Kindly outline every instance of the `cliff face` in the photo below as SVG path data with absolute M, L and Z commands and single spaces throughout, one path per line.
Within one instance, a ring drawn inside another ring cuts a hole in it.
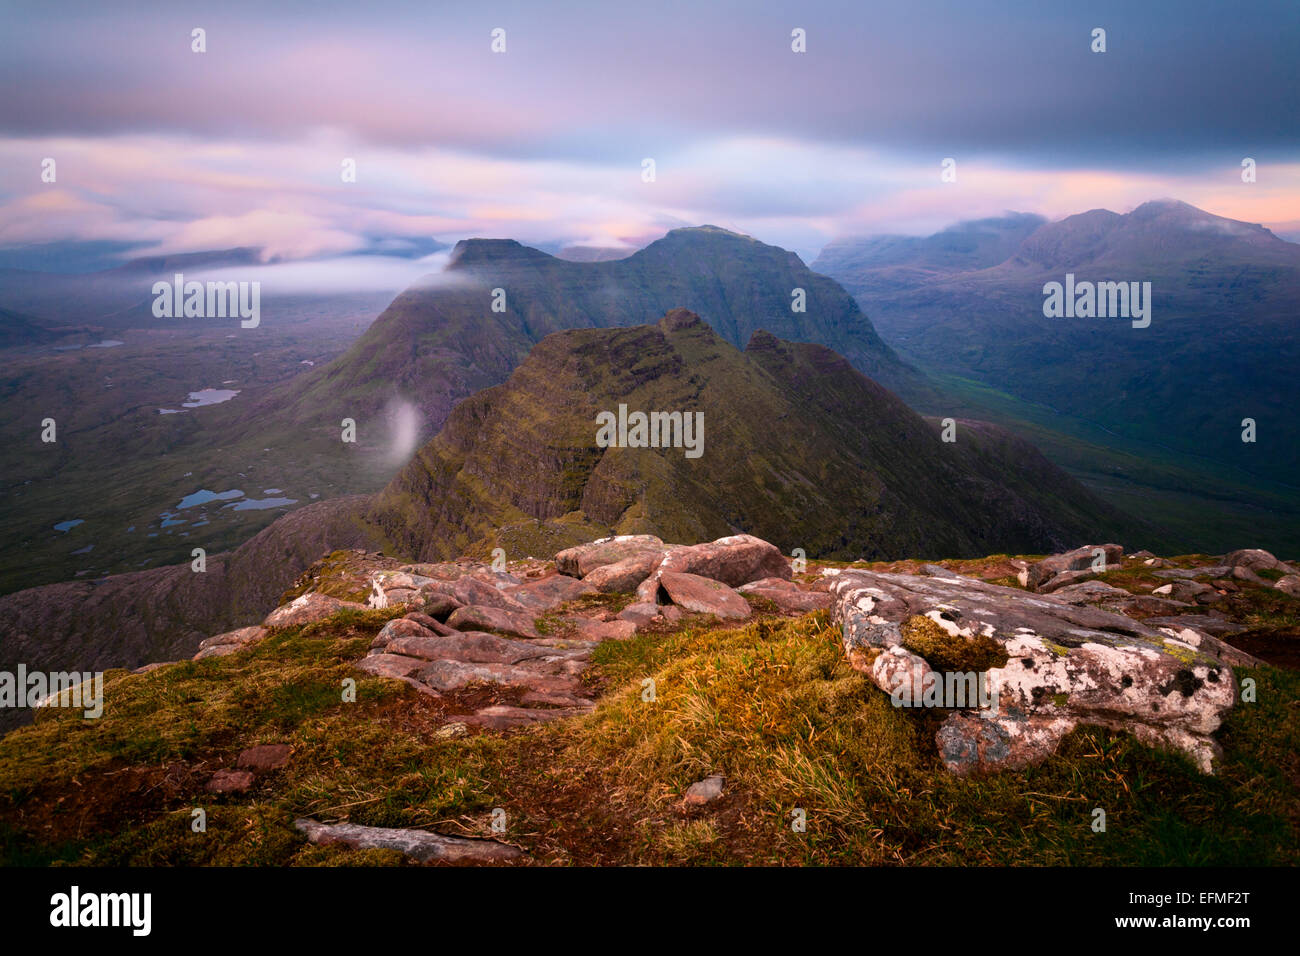
M 444 427 L 375 499 L 367 515 L 397 552 L 424 560 L 502 544 L 496 529 L 540 524 L 555 531 L 653 533 L 671 541 L 703 541 L 742 530 L 811 556 L 887 558 L 1050 551 L 1099 535 L 1141 537 L 1134 523 L 1101 503 L 1029 446 L 991 425 L 960 421 L 953 444 L 941 440 L 939 422 L 928 422 L 836 354 L 821 346 L 786 342 L 760 330 L 742 354 L 692 313 L 676 309 L 655 326 L 562 332 L 544 339 L 505 383 L 460 403 Z M 627 412 L 703 412 L 704 441 L 697 458 L 680 447 L 598 447 L 597 416 Z

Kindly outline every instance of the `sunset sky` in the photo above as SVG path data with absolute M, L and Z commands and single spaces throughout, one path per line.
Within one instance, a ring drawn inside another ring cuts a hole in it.
M 495 3 L 32 3 L 7 0 L 0 9 L 0 247 L 96 243 L 133 255 L 256 245 L 277 258 L 331 257 L 401 247 L 404 240 L 509 237 L 535 243 L 639 245 L 675 226 L 715 223 L 794 250 L 809 261 L 831 237 L 886 232 L 929 233 L 954 222 L 1016 210 L 1057 218 L 1100 206 L 1123 212 L 1150 198 L 1173 198 L 1286 233 L 1300 232 L 1300 2 L 978 2 Z M 1241 182 L 1242 158 L 1258 161 L 1258 182 Z M 1107 53 L 1089 50 L 1094 27 L 1107 29 Z M 957 182 L 939 181 L 944 157 L 957 160 Z M 791 52 L 792 29 L 806 29 L 807 53 Z M 191 52 L 193 28 L 206 30 L 207 53 Z M 57 182 L 40 180 L 45 157 L 57 160 Z M 493 28 L 506 30 L 506 53 L 491 52 Z M 341 162 L 356 159 L 357 182 L 342 182 Z M 656 181 L 641 181 L 644 158 L 655 159 Z

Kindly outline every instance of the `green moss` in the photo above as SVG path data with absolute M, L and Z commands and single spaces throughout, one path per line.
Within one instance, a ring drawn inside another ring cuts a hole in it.
M 903 646 L 926 660 L 933 669 L 943 672 L 979 672 L 1006 665 L 1008 658 L 1006 652 L 993 638 L 983 635 L 976 635 L 970 638 L 950 633 L 932 619 L 923 615 L 915 615 L 904 622 L 901 627 Z

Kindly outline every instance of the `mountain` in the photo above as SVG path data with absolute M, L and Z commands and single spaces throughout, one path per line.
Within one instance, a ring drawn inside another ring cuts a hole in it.
M 1056 428 L 1088 428 L 1091 441 L 1127 454 L 1176 461 L 1188 478 L 1169 482 L 1193 487 L 1222 482 L 1268 490 L 1269 502 L 1254 509 L 1253 526 L 1284 524 L 1290 531 L 1257 543 L 1291 551 L 1300 541 L 1300 515 L 1285 505 L 1300 459 L 1300 426 L 1293 413 L 1297 393 L 1294 370 L 1300 357 L 1300 338 L 1295 333 L 1296 302 L 1300 301 L 1300 246 L 1281 240 L 1264 227 L 1215 216 L 1180 201 L 1147 202 L 1126 215 L 1098 209 L 1037 227 L 1001 262 L 941 267 L 916 243 L 905 257 L 863 258 L 858 266 L 834 249 L 814 263 L 853 290 L 887 342 L 949 387 L 974 383 L 995 401 L 1020 402 L 1017 412 L 1050 411 Z M 1128 318 L 1050 318 L 1044 315 L 1045 284 L 1066 282 L 1068 273 L 1078 282 L 1150 282 L 1152 313 L 1148 327 L 1135 327 Z M 1255 420 L 1256 442 L 1242 442 L 1244 418 Z M 1201 541 L 1200 548 L 1239 546 L 1233 541 Z M 1219 501 L 1240 498 L 1236 491 L 1214 490 Z
M 4 430 L 22 436 L 31 416 L 55 415 L 65 436 L 58 460 L 31 446 L 6 470 L 0 518 L 12 547 L 0 571 L 6 589 L 29 587 L 87 571 L 99 575 L 184 560 L 195 542 L 214 553 L 232 549 L 272 521 L 273 513 L 219 508 L 187 539 L 178 525 L 159 526 L 178 501 L 201 489 L 283 488 L 297 502 L 379 490 L 422 443 L 435 434 L 457 401 L 505 380 L 539 339 L 562 328 L 619 326 L 655 321 L 672 306 L 692 306 L 738 347 L 760 326 L 786 338 L 832 343 L 864 370 L 907 395 L 927 391 L 925 381 L 883 344 L 850 296 L 833 281 L 810 272 L 794 254 L 724 230 L 705 228 L 676 231 L 621 261 L 574 263 L 504 240 L 469 240 L 456 247 L 448 268 L 399 294 L 349 347 L 283 381 L 272 376 L 273 356 L 319 359 L 313 345 L 331 311 L 343 309 L 343 295 L 289 311 L 263 302 L 263 323 L 254 331 L 204 325 L 165 339 L 173 351 L 201 332 L 209 337 L 192 357 L 174 351 L 165 362 L 127 368 L 125 350 L 111 369 L 101 360 L 69 375 L 44 376 L 38 393 L 29 374 L 1 384 L 24 400 Z M 226 403 L 166 416 L 157 413 L 193 389 L 217 386 L 234 379 L 241 393 Z M 199 260 L 141 260 L 117 270 L 138 292 L 158 270 L 186 269 Z M 135 387 L 158 366 L 186 380 L 149 391 Z M 77 543 L 50 528 L 70 517 L 85 518 Z M 94 506 L 94 514 L 65 514 L 68 499 Z M 356 443 L 340 441 L 343 420 L 356 422 Z M 493 289 L 503 289 L 504 312 L 492 312 Z M 804 290 L 805 312 L 791 311 L 796 288 Z M 87 416 L 86 407 L 103 408 L 105 415 Z M 93 542 L 89 559 L 80 550 Z
M 942 441 L 940 421 L 924 419 L 823 345 L 786 342 L 760 329 L 740 352 L 693 313 L 678 309 L 651 326 L 561 331 L 546 337 L 505 381 L 457 404 L 441 431 L 377 495 L 341 497 L 290 511 L 231 553 L 211 555 L 203 573 L 186 564 L 32 588 L 0 597 L 0 671 L 19 662 L 48 670 L 130 667 L 192 651 L 202 637 L 260 620 L 301 572 L 323 553 L 348 548 L 378 549 L 403 558 L 445 560 L 502 546 L 510 557 L 541 555 L 612 532 L 649 532 L 679 543 L 696 543 L 744 530 L 815 557 L 884 559 L 1045 552 L 1118 537 L 1131 545 L 1160 543 L 1157 532 L 1105 505 L 1044 459 L 1031 445 L 992 425 L 956 421 L 955 442 Z M 622 405 L 633 411 L 702 413 L 700 455 L 687 457 L 689 447 L 607 448 L 597 445 L 596 416 Z
M 997 427 L 965 420 L 956 424 L 956 442 L 941 441 L 939 422 L 928 422 L 825 346 L 784 341 L 765 331 L 755 331 L 742 353 L 693 313 L 677 308 L 655 325 L 559 332 L 544 339 L 506 381 L 458 404 L 442 429 L 376 498 L 367 514 L 394 552 L 429 561 L 501 544 L 512 557 L 540 540 L 548 547 L 600 533 L 653 533 L 672 541 L 695 542 L 743 531 L 819 557 L 893 559 L 908 556 L 969 556 L 1000 552 L 1042 552 L 1115 536 L 1131 542 L 1152 533 L 1102 503 L 1026 444 Z M 698 457 L 681 448 L 598 448 L 596 421 L 602 411 L 618 415 L 621 405 L 629 411 L 703 413 L 704 440 Z
M 0 348 L 47 344 L 58 339 L 59 335 L 43 326 L 34 317 L 0 308 Z
M 480 389 L 502 382 L 544 336 L 563 329 L 632 326 L 654 321 L 671 308 L 691 308 L 732 345 L 742 347 L 759 328 L 793 341 L 816 342 L 838 351 L 859 370 L 906 397 L 932 394 L 927 382 L 883 343 L 850 295 L 835 282 L 808 269 L 794 253 L 712 226 L 676 230 L 624 259 L 573 263 L 508 240 L 473 239 L 459 242 L 444 273 L 430 277 L 399 295 L 346 354 L 249 412 L 248 422 L 281 416 L 335 432 L 343 415 L 359 421 L 399 402 L 418 408 L 426 436 L 435 433 L 457 401 Z M 803 289 L 805 311 L 793 311 L 796 289 Z
M 815 270 L 836 278 L 855 296 L 887 282 L 901 284 L 920 281 L 936 273 L 969 271 L 997 265 L 1013 255 L 1024 240 L 1048 220 L 1035 214 L 1010 213 L 1004 217 L 961 222 L 929 237 L 890 235 L 862 238 L 843 238 L 832 241 L 822 251 L 812 266 Z

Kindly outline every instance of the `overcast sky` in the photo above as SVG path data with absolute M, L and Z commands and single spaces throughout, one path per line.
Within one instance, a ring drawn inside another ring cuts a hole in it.
M 748 2 L 366 3 L 68 3 L 3 1 L 0 19 L 0 246 L 71 240 L 131 241 L 147 251 L 182 251 L 252 245 L 287 258 L 346 255 L 383 238 L 485 236 L 604 245 L 640 244 L 678 225 L 717 223 L 797 251 L 809 261 L 831 237 L 885 232 L 928 233 L 956 221 L 1016 210 L 1057 218 L 1100 206 L 1123 212 L 1152 198 L 1179 198 L 1215 213 L 1289 231 L 1300 228 L 1300 3 L 1295 0 L 1122 2 Z M 1240 181 L 1245 156 L 1258 162 L 1258 182 Z M 956 159 L 957 182 L 941 183 L 941 160 Z M 40 181 L 45 157 L 56 159 L 57 182 Z M 493 28 L 505 29 L 506 53 L 491 52 Z M 190 51 L 195 27 L 206 30 L 206 53 Z M 357 182 L 341 181 L 344 158 L 356 159 Z M 791 51 L 794 28 L 806 30 L 806 54 Z M 1096 27 L 1106 29 L 1106 53 L 1090 51 Z M 655 182 L 641 180 L 646 158 L 655 160 Z

